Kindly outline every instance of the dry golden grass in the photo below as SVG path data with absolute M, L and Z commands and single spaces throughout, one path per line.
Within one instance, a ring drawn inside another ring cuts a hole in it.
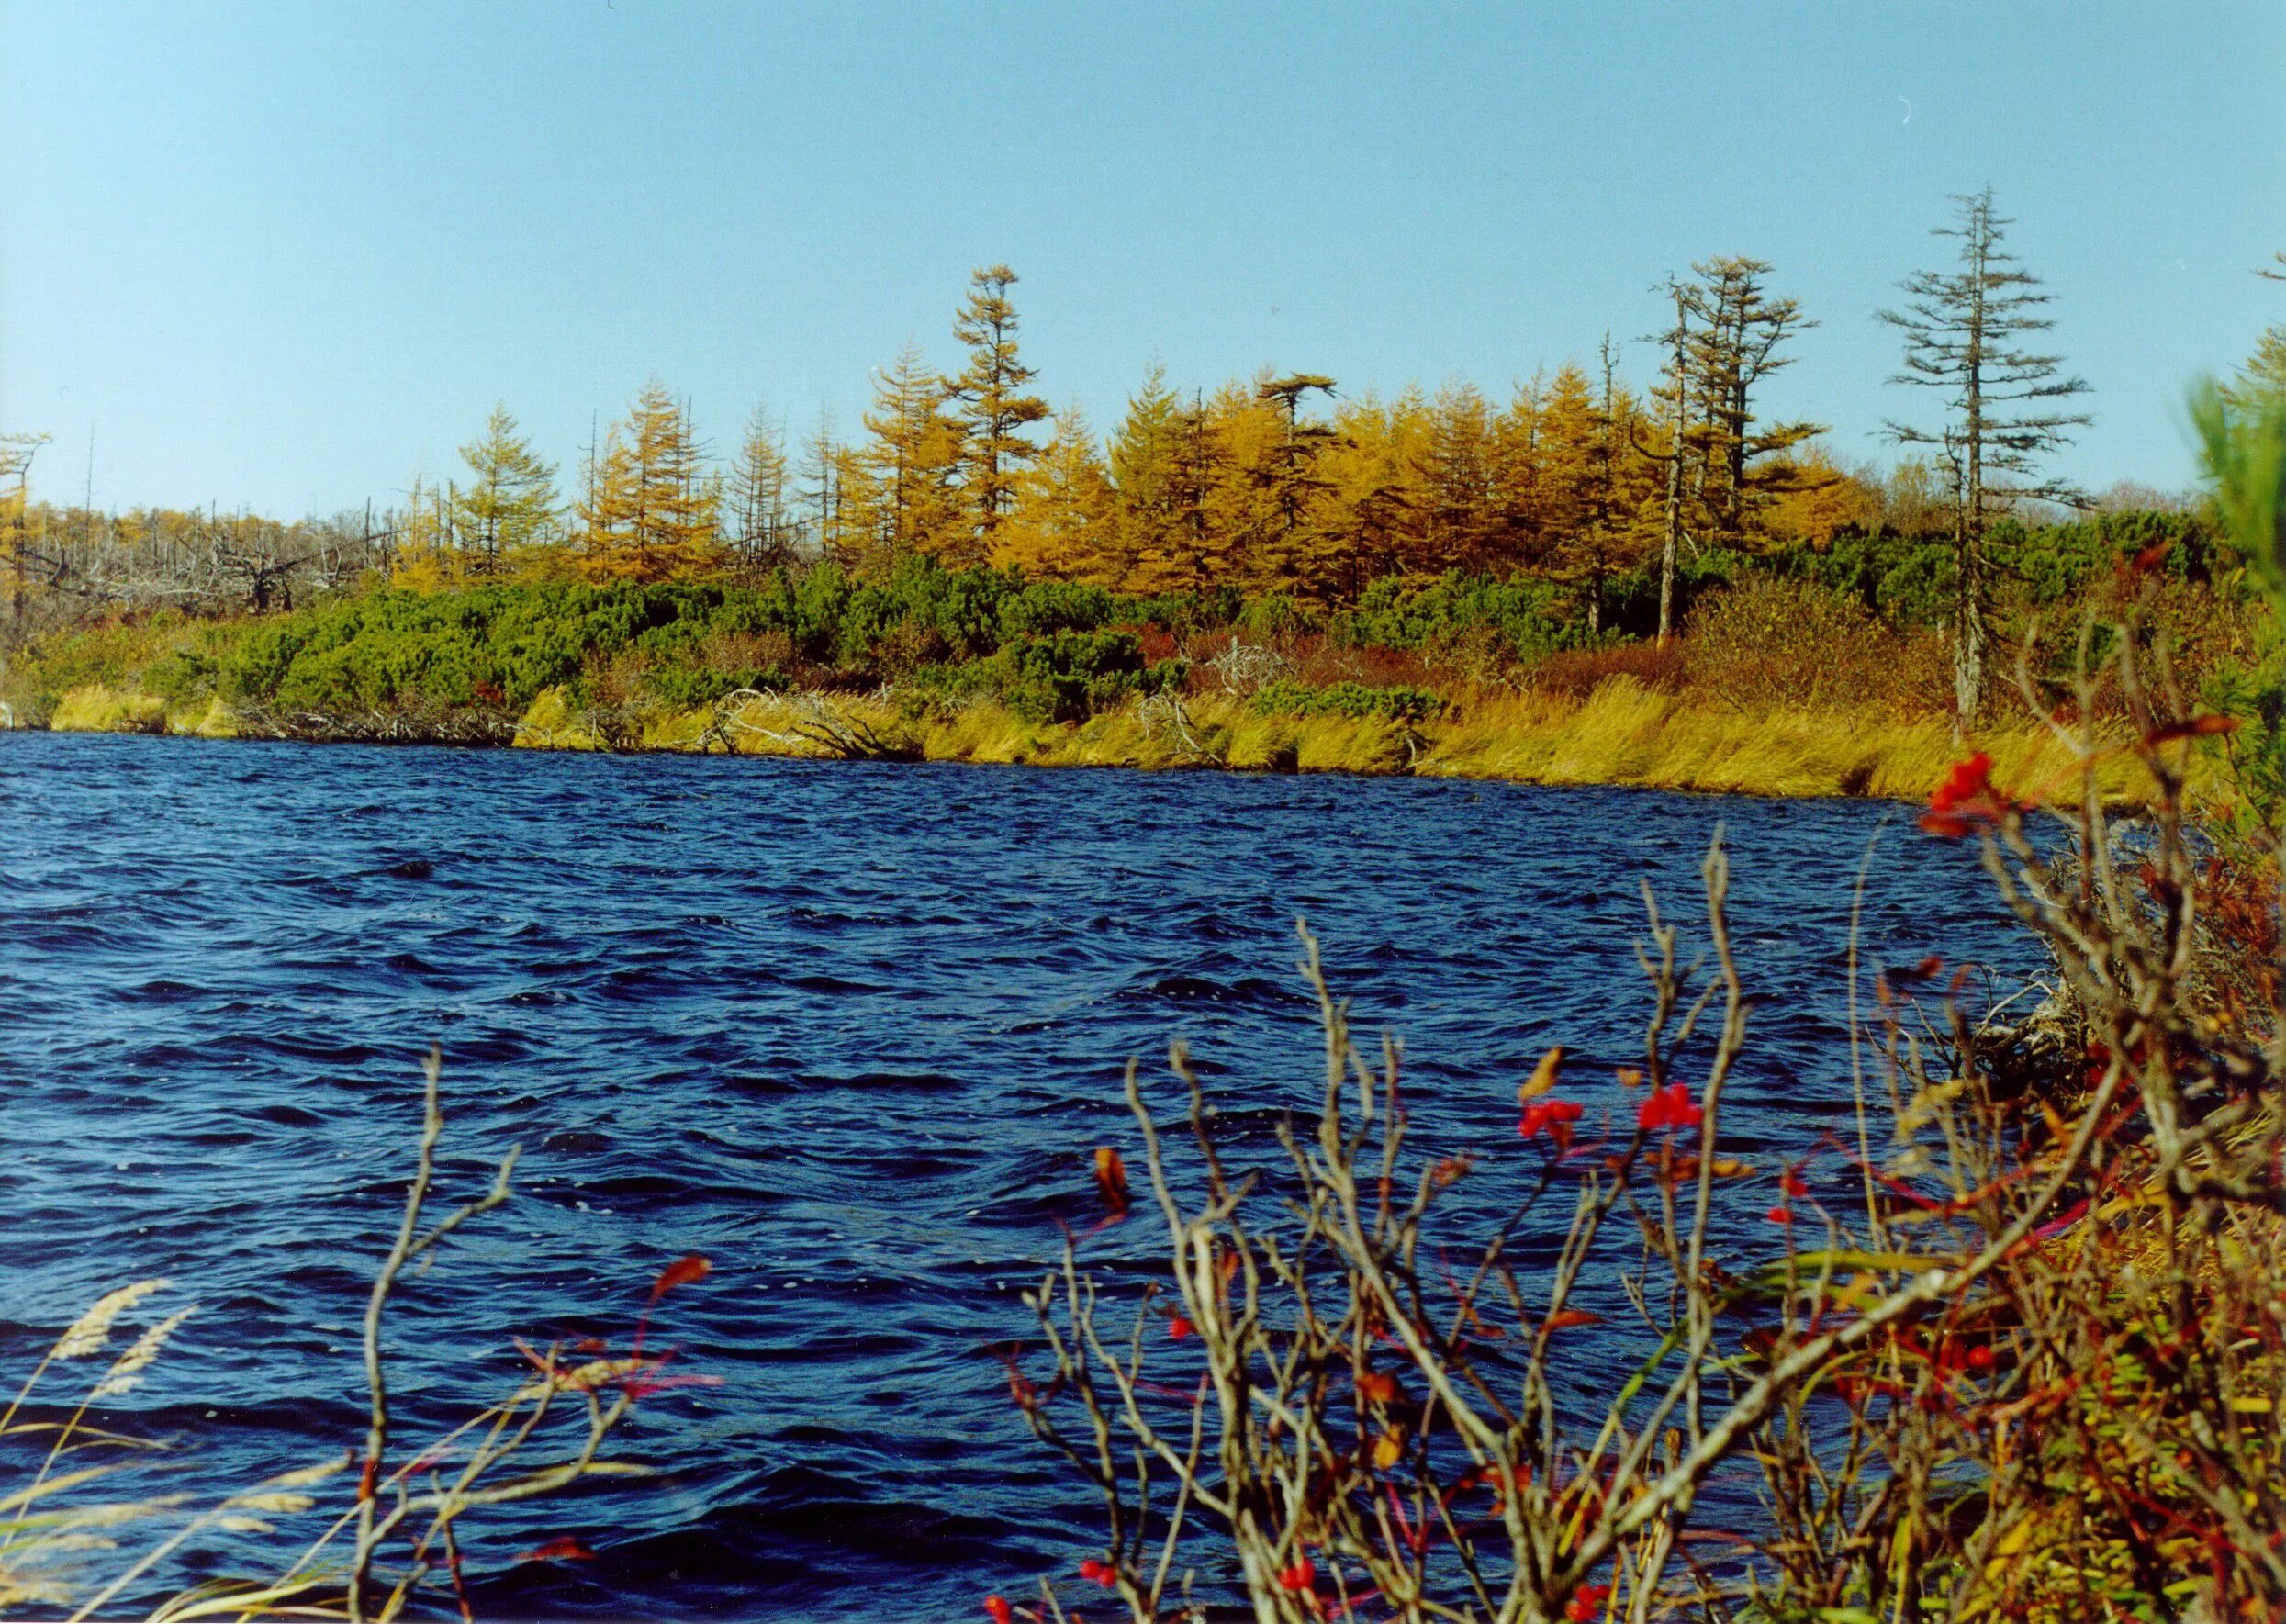
M 1231 696 L 1193 696 L 1178 721 L 1131 703 L 1078 724 L 1031 722 L 988 700 L 912 715 L 891 696 L 743 697 L 692 710 L 647 711 L 610 720 L 577 710 L 563 689 L 543 692 L 517 724 L 517 746 L 553 749 L 622 749 L 828 758 L 846 753 L 786 722 L 789 703 L 840 717 L 924 760 L 1056 767 L 1193 767 L 1464 778 L 1566 785 L 1619 785 L 1696 792 L 1920 800 L 1965 751 L 1945 720 L 1778 706 L 1751 708 L 1646 685 L 1627 673 L 1608 677 L 1584 697 L 1552 691 L 1476 689 L 1459 694 L 1445 715 L 1413 724 L 1372 718 L 1263 715 Z M 227 738 L 236 731 L 230 709 L 215 700 L 171 712 L 159 698 L 96 684 L 69 690 L 51 720 L 56 731 L 162 733 Z M 1996 778 L 2069 806 L 2079 800 L 2079 774 L 2070 747 L 2046 730 L 2021 722 L 1982 732 L 1972 743 L 1992 756 Z M 2115 803 L 2140 803 L 2148 788 L 2133 756 L 2124 754 L 2099 766 L 2098 792 Z M 2219 794 L 2220 784 L 2194 779 L 2194 790 Z
M 1463 696 L 1446 716 L 1412 725 L 1372 718 L 1261 716 L 1239 700 L 1210 697 L 1189 700 L 1181 726 L 1131 704 L 1079 724 L 1036 724 L 984 701 L 912 722 L 880 698 L 834 697 L 823 701 L 836 714 L 908 741 L 924 759 L 1060 767 L 1225 767 L 1238 770 L 1406 774 L 1567 785 L 1612 784 L 1690 791 L 1803 797 L 1863 796 L 1919 801 L 1965 752 L 1944 720 L 1891 721 L 1833 711 L 1745 711 L 1683 694 L 1655 691 L 1623 675 L 1607 679 L 1584 700 L 1540 693 L 1479 692 Z M 2079 771 L 2070 745 L 2045 730 L 2023 723 L 1981 734 L 1973 744 L 1993 756 L 1996 778 L 2070 805 L 2079 798 Z M 826 757 L 835 750 L 770 727 L 762 706 L 732 707 L 751 724 L 733 730 L 739 753 Z M 723 734 L 711 710 L 658 721 L 644 732 L 646 748 L 721 749 Z M 2146 786 L 2131 756 L 2100 764 L 2097 788 L 2107 801 L 2140 802 Z M 543 698 L 519 742 L 588 746 L 588 736 L 567 737 L 560 702 Z

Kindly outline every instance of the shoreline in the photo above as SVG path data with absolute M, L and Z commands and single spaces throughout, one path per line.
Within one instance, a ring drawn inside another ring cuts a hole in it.
M 91 685 L 66 693 L 44 731 L 311 743 L 399 744 L 622 754 L 709 754 L 783 758 L 1262 773 L 1322 773 L 1653 789 L 1678 792 L 1920 802 L 1967 748 L 1988 751 L 1998 780 L 2067 806 L 2079 801 L 2080 769 L 2068 747 L 2044 726 L 1993 727 L 1963 746 L 1943 719 L 1894 720 L 1785 708 L 1753 713 L 1611 678 L 1584 700 L 1528 693 L 1481 696 L 1424 721 L 1261 714 L 1236 696 L 1196 696 L 1179 706 L 1126 704 L 1077 722 L 1032 722 L 990 701 L 935 710 L 881 695 L 742 693 L 703 707 L 635 713 L 576 711 L 563 689 L 547 689 L 517 719 L 499 711 L 288 715 L 230 707 L 218 699 L 170 709 L 159 697 Z M 2140 767 L 2124 755 L 2098 764 L 2096 790 L 2107 804 L 2138 806 L 2146 799 Z

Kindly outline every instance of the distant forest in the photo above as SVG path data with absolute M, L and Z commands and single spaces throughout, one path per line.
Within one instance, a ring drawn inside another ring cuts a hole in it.
M 19 622 L 29 593 L 90 609 L 268 610 L 363 581 L 429 589 L 496 579 L 757 583 L 778 567 L 828 559 L 858 578 L 885 579 L 909 557 L 1141 594 L 1227 590 L 1325 609 L 1354 607 L 1376 580 L 1455 575 L 1556 586 L 1591 636 L 1607 622 L 1619 584 L 1658 579 L 1657 631 L 1672 629 L 1675 577 L 1696 559 L 1825 549 L 1845 534 L 1950 541 L 1964 566 L 2002 518 L 2061 519 L 2068 509 L 2184 509 L 2188 498 L 2127 487 L 2092 499 L 2045 478 L 2036 462 L 2086 419 L 2066 409 L 2082 386 L 2022 337 L 2045 328 L 2045 292 L 2000 247 L 2004 225 L 1987 193 L 1959 199 L 1960 267 L 1904 282 L 1902 382 L 1940 385 L 1941 409 L 1890 431 L 1906 454 L 1888 469 L 1843 466 L 1821 444 L 1824 425 L 1767 416 L 1765 388 L 1814 323 L 1760 259 L 1710 258 L 1670 283 L 1657 374 L 1640 387 L 1621 379 L 1610 338 L 1590 365 L 1568 363 L 1495 401 L 1470 385 L 1350 396 L 1334 377 L 1296 371 L 1184 390 L 1152 368 L 1105 439 L 1076 407 L 1052 409 L 1021 352 L 1013 270 L 980 268 L 952 324 L 964 364 L 943 373 L 913 344 L 880 373 L 861 435 L 844 441 L 825 423 L 795 441 L 761 409 L 719 455 L 669 386 L 656 380 L 565 470 L 539 456 L 504 404 L 463 448 L 456 477 L 416 480 L 399 501 L 305 521 L 161 509 L 114 514 L 28 500 L 34 435 L 8 442 L 15 487 L 0 523 Z M 2286 336 L 2273 329 L 2241 384 L 2286 385 Z

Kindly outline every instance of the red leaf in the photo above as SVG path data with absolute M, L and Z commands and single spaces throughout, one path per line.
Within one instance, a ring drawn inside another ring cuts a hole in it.
M 1519 1135 L 1528 1140 L 1545 1131 L 1561 1145 L 1569 1139 L 1570 1126 L 1583 1115 L 1583 1106 L 1577 1103 L 1553 1099 L 1535 1099 L 1525 1105 L 1518 1125 Z
M 1647 1132 L 1695 1126 L 1700 1121 L 1700 1108 L 1686 1083 L 1674 1083 L 1659 1089 L 1642 1102 L 1638 1110 L 1638 1127 Z
M 1081 1562 L 1079 1569 L 1080 1576 L 1106 1589 L 1113 1588 L 1116 1583 L 1116 1573 L 1111 1566 L 1096 1559 L 1088 1559 Z
M 576 1536 L 563 1535 L 550 1540 L 536 1548 L 515 1558 L 517 1562 L 593 1561 L 596 1553 Z
M 983 1604 L 983 1609 L 994 1624 L 1012 1624 L 1014 1614 L 1010 1604 L 1003 1596 L 992 1595 L 986 1597 Z
M 1316 1575 L 1314 1562 L 1305 1555 L 1278 1574 L 1278 1582 L 1282 1588 L 1290 1592 L 1300 1592 L 1308 1590 L 1313 1586 Z
M 708 1258 L 691 1253 L 668 1265 L 660 1272 L 651 1291 L 651 1302 L 656 1303 L 667 1292 L 678 1286 L 704 1279 L 711 1271 L 712 1266 Z
M 1180 1314 L 1176 1314 L 1171 1316 L 1169 1324 L 1169 1333 L 1171 1339 L 1182 1339 L 1192 1335 L 1195 1328 L 1187 1317 Z

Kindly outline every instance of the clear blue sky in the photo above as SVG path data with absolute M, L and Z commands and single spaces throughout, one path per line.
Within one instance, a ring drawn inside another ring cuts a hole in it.
M 1904 272 L 1941 259 L 1945 195 L 1992 183 L 2023 258 L 2057 294 L 2056 343 L 2091 383 L 2097 423 L 2063 464 L 2083 484 L 2189 478 L 2178 402 L 2190 374 L 2235 364 L 2286 309 L 2286 289 L 2249 274 L 2286 243 L 2286 5 L 1734 5 L 1414 6 L 756 6 L 585 0 L 534 4 L 102 4 L 0 0 L 0 428 L 48 430 L 41 491 L 76 500 L 93 435 L 96 501 L 331 511 L 443 472 L 498 398 L 565 462 L 655 373 L 689 398 L 718 447 L 760 399 L 804 431 L 825 407 L 853 429 L 875 367 L 912 336 L 950 364 L 949 317 L 973 265 L 1014 265 L 1025 351 L 1053 400 L 1080 400 L 1104 428 L 1154 356 L 1178 383 L 1211 385 L 1266 364 L 1331 373 L 1349 390 L 1470 378 L 1489 389 L 1658 324 L 1655 281 L 1714 252 L 1757 254 L 1818 319 L 1770 404 L 1832 423 L 1843 457 L 1887 455 L 1877 427 L 1899 409 L 1895 335 L 1869 319 Z M 1649 345 L 1629 345 L 1628 372 L 1652 371 Z

